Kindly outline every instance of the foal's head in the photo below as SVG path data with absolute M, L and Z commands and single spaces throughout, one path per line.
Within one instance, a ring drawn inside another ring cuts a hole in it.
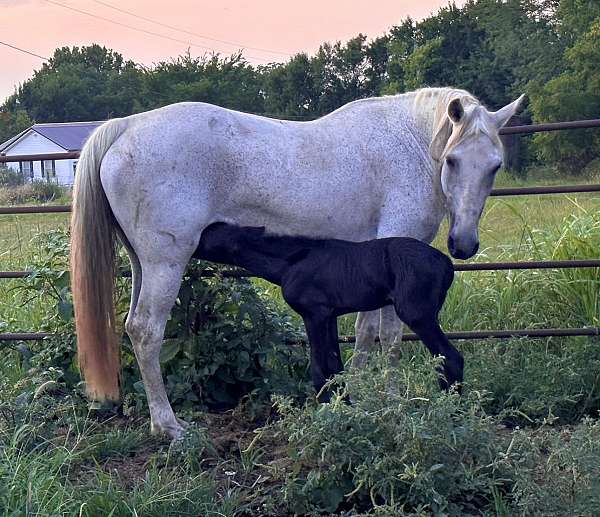
M 430 148 L 432 156 L 440 166 L 441 187 L 446 199 L 449 221 L 448 250 L 454 258 L 465 259 L 471 257 L 477 252 L 479 245 L 478 226 L 485 202 L 491 192 L 496 173 L 502 165 L 503 151 L 498 132 L 516 112 L 524 96 L 495 112 L 489 112 L 472 96 L 464 92 L 447 98 L 436 117 L 434 132 Z
M 215 222 L 206 227 L 202 233 L 199 245 L 199 250 L 202 258 L 215 261 L 229 262 L 237 256 L 243 248 L 243 240 L 247 237 L 247 233 L 241 227 L 222 222 Z M 264 232 L 264 229 L 256 228 L 258 230 Z

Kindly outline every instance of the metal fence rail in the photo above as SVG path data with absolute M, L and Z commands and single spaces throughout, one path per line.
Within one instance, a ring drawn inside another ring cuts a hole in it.
M 600 268 L 600 259 L 586 259 L 584 260 L 537 261 L 495 262 L 465 263 L 454 263 L 454 271 L 484 271 L 507 270 L 548 269 L 583 268 Z M 238 278 L 249 277 L 253 277 L 253 273 L 240 269 L 222 271 L 218 273 L 209 270 L 205 270 L 201 272 L 201 277 L 211 277 L 218 276 Z M 32 275 L 33 271 L 0 271 L 0 279 L 8 279 L 25 278 Z M 129 277 L 131 272 L 124 272 L 120 274 L 125 277 Z
M 462 331 L 450 331 L 445 333 L 448 338 L 454 340 L 504 339 L 528 337 L 532 338 L 557 337 L 600 336 L 600 327 L 583 327 L 581 328 L 545 329 L 524 329 L 502 330 Z M 39 341 L 58 336 L 51 333 L 42 332 L 40 333 L 10 333 L 0 334 L 0 341 Z M 402 341 L 416 341 L 420 339 L 415 333 L 407 333 L 402 336 Z M 351 343 L 355 342 L 355 336 L 339 336 L 339 343 Z M 302 340 L 297 343 L 306 343 Z
M 447 332 L 448 338 L 458 340 L 522 337 L 585 336 L 600 336 L 600 326 L 568 329 L 540 329 L 494 330 Z M 458 263 L 454 265 L 456 271 L 476 271 L 578 268 L 600 268 L 600 260 L 592 259 L 583 260 L 496 262 L 468 263 Z M 589 185 L 570 185 L 506 188 L 497 188 L 492 191 L 491 196 L 549 195 L 554 194 L 600 192 L 600 183 Z M 527 134 L 568 129 L 600 128 L 600 119 L 594 119 L 522 126 L 504 127 L 498 132 L 502 135 Z M 9 215 L 41 213 L 66 213 L 72 211 L 69 205 L 50 205 L 43 206 L 0 207 L 0 215 Z M 0 156 L 0 163 L 27 161 L 73 159 L 79 158 L 79 152 L 70 152 L 41 155 L 26 155 Z M 21 341 L 40 340 L 52 337 L 50 333 L 0 333 L 0 341 Z M 31 271 L 0 271 L 0 279 L 25 278 L 31 275 Z M 252 276 L 249 272 L 242 270 L 232 270 L 219 273 L 221 276 L 239 278 Z M 341 336 L 339 341 L 348 343 L 356 341 L 354 336 Z M 419 339 L 415 334 L 404 334 L 403 340 L 410 341 Z M 215 276 L 214 272 L 206 270 L 202 272 L 202 276 Z

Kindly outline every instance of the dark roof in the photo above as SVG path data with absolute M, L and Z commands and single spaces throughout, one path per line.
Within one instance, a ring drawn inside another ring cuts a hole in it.
M 92 132 L 104 122 L 77 122 L 74 123 L 36 124 L 32 126 L 33 130 L 52 141 L 63 148 L 68 151 L 77 151 L 81 150 L 85 142 Z
M 77 151 L 81 150 L 85 142 L 92 132 L 104 122 L 93 122 L 52 123 L 36 124 L 0 145 L 0 152 L 3 152 L 18 140 L 26 133 L 32 130 L 43 136 L 61 147 L 67 151 Z
M 8 147 L 17 140 L 24 134 L 30 130 L 32 128 L 28 128 L 9 139 L 0 145 L 0 152 L 1 154 L 4 150 L 4 149 Z

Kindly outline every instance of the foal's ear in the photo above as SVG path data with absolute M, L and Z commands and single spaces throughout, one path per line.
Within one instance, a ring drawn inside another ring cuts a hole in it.
M 448 116 L 453 123 L 459 123 L 462 119 L 464 115 L 464 109 L 461 102 L 459 98 L 455 98 L 449 103 L 447 108 Z
M 491 114 L 492 117 L 496 123 L 497 127 L 500 128 L 504 126 L 509 120 L 519 109 L 525 97 L 524 93 L 517 99 L 511 103 L 505 106 L 499 110 Z

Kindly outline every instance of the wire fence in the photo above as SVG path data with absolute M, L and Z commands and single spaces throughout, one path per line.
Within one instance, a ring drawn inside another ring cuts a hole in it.
M 500 339 L 516 337 L 595 336 L 600 336 L 600 326 L 562 329 L 528 329 L 467 331 L 447 332 L 447 338 L 457 340 L 490 339 Z M 523 269 L 600 268 L 600 258 L 580 260 L 500 262 L 464 263 L 453 264 L 456 271 L 485 271 Z M 499 188 L 492 191 L 491 196 L 551 195 L 558 194 L 600 192 L 600 184 L 582 185 L 539 186 L 535 187 Z M 539 132 L 600 127 L 600 119 L 595 119 L 521 126 L 503 127 L 499 134 L 530 134 Z M 0 207 L 0 215 L 8 215 L 70 212 L 71 207 L 67 205 Z M 30 155 L 0 156 L 0 163 L 49 160 L 76 159 L 80 156 L 78 152 Z M 29 333 L 8 333 L 0 334 L 0 341 L 31 341 L 47 339 L 54 336 L 50 333 L 33 332 Z M 0 271 L 0 279 L 12 279 L 25 278 L 31 275 L 31 271 Z M 218 274 L 227 277 L 241 278 L 254 276 L 250 273 L 242 270 L 230 270 Z M 355 336 L 340 336 L 340 342 L 350 343 L 355 341 Z M 407 341 L 418 340 L 416 334 L 404 334 L 402 339 Z M 216 275 L 211 271 L 203 271 L 202 276 L 208 277 Z

